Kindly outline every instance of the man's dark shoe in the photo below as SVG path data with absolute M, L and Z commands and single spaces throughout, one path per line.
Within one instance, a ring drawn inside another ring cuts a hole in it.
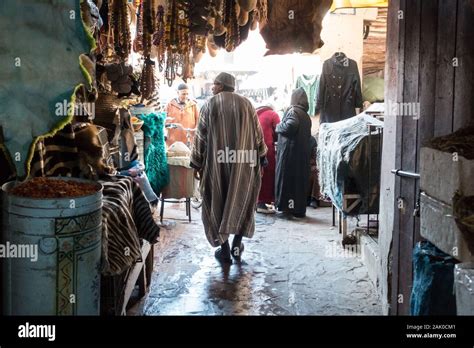
M 221 263 L 226 264 L 224 263 L 231 264 L 232 264 L 232 260 L 230 256 L 230 255 L 223 251 L 222 247 L 219 247 L 215 252 L 215 258 Z
M 288 220 L 293 220 L 293 218 L 292 214 L 291 214 L 287 212 L 277 212 L 276 215 L 276 217 L 281 219 Z
M 293 215 L 292 213 L 293 217 L 298 218 L 305 218 L 306 216 L 306 214 L 304 213 L 293 213 Z

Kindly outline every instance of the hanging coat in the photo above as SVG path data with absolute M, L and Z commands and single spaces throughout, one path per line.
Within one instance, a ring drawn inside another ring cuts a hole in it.
M 213 97 L 202 107 L 191 157 L 191 166 L 201 171 L 200 191 L 203 199 L 202 212 L 202 218 L 206 236 L 210 244 L 215 247 L 221 245 L 228 240 L 230 234 L 237 234 L 249 238 L 253 237 L 255 226 L 254 216 L 257 198 L 261 184 L 261 160 L 265 157 L 267 150 L 256 112 L 249 100 L 233 92 L 221 92 Z
M 270 107 L 263 107 L 256 110 L 263 133 L 265 143 L 268 149 L 267 155 L 268 165 L 264 169 L 261 187 L 258 199 L 258 203 L 269 203 L 274 202 L 275 173 L 276 163 L 276 158 L 275 143 L 278 137 L 276 133 L 276 127 L 280 121 L 278 114 Z
M 362 108 L 362 98 L 360 77 L 357 63 L 353 60 L 348 58 L 344 53 L 340 52 L 340 54 L 335 53 L 332 57 L 324 62 L 320 80 L 319 95 L 317 100 L 315 114 L 320 113 L 320 123 L 337 122 L 351 117 L 356 115 L 356 108 Z
M 311 119 L 307 113 L 308 109 L 308 101 L 307 96 L 302 88 L 294 89 L 291 99 L 291 106 L 285 114 L 281 122 L 276 129 L 278 135 L 277 156 L 276 179 L 275 189 L 276 199 L 276 206 L 278 210 L 285 211 L 297 214 L 306 214 L 307 196 L 309 185 L 311 148 Z

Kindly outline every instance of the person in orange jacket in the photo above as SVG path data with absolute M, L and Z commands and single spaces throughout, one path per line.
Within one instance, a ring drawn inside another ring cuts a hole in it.
M 189 128 L 193 129 L 197 126 L 199 115 L 197 102 L 189 99 L 189 89 L 187 85 L 183 83 L 178 86 L 178 97 L 169 102 L 166 108 L 167 117 L 171 119 L 166 123 L 180 124 L 185 128 Z M 166 143 L 168 147 L 178 141 L 182 142 L 187 145 L 188 140 L 186 131 L 178 128 L 169 128 Z M 194 132 L 190 132 L 190 144 L 192 144 L 194 136 Z

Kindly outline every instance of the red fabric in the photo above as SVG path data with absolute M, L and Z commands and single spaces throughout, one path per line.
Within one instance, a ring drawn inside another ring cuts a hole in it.
M 276 153 L 274 144 L 277 139 L 277 135 L 275 129 L 280 120 L 278 114 L 269 107 L 265 107 L 257 109 L 257 113 L 264 137 L 264 141 L 267 146 L 268 150 L 267 154 L 268 166 L 264 168 L 264 173 L 262 179 L 262 183 L 258 199 L 258 203 L 269 203 L 274 202 L 275 171 L 276 165 Z

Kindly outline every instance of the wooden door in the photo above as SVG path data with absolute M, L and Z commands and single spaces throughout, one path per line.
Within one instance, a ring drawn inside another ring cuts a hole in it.
M 397 139 L 394 168 L 418 173 L 420 147 L 432 137 L 448 134 L 473 122 L 474 118 L 474 25 L 474 5 L 472 0 L 391 0 L 389 4 L 387 42 L 387 66 L 386 101 L 398 103 L 412 103 L 419 107 L 419 116 L 387 116 L 397 118 L 394 124 Z M 419 218 L 413 215 L 417 201 L 419 186 L 418 180 L 398 176 L 395 181 L 394 218 L 391 254 L 392 258 L 389 281 L 390 314 L 406 315 L 410 313 L 410 299 L 413 279 L 412 258 L 413 247 L 420 238 Z M 384 171 L 383 175 L 394 175 Z

